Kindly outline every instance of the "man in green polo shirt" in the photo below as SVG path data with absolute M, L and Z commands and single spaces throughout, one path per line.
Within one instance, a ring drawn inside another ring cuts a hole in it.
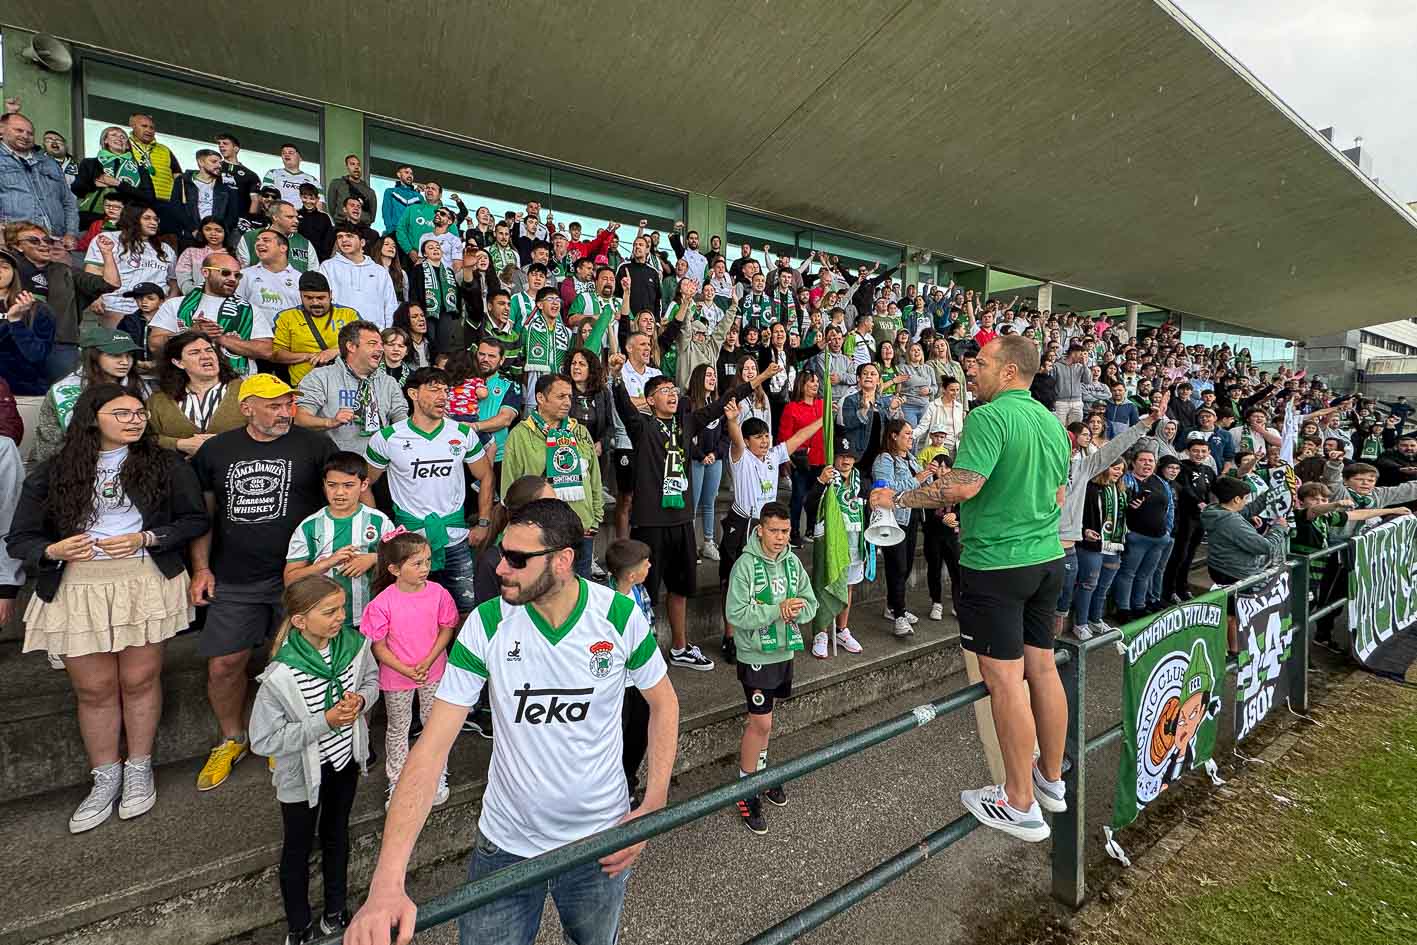
M 1051 833 L 1039 810 L 1066 811 L 1061 769 L 1067 721 L 1067 702 L 1053 659 L 1054 610 L 1065 572 L 1058 525 L 1069 465 L 1069 439 L 1053 414 L 1029 395 L 1030 384 L 1039 367 L 1039 353 L 1033 342 L 1012 334 L 992 339 L 980 350 L 976 363 L 975 394 L 982 403 L 968 415 L 953 469 L 932 484 L 897 495 L 885 488 L 873 492 L 872 505 L 930 508 L 959 503 L 961 527 L 961 596 L 958 608 L 962 646 L 978 656 L 980 671 L 990 693 L 993 718 L 1003 756 L 1005 783 L 961 793 L 962 803 L 984 824 L 1029 841 L 1044 841 Z M 1032 759 L 1035 741 L 1042 752 L 1037 764 Z

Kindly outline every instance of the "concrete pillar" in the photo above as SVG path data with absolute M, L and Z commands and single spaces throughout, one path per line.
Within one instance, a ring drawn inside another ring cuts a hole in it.
M 1126 329 L 1130 338 L 1135 339 L 1138 328 L 1138 304 L 1133 302 L 1126 305 Z
M 1053 287 L 1051 282 L 1044 282 L 1038 287 L 1037 294 L 1037 306 L 1040 311 L 1046 312 L 1052 310 L 1052 295 Z
M 920 264 L 913 259 L 918 251 L 915 247 L 908 246 L 903 248 L 903 263 L 901 280 L 903 292 L 905 285 L 916 284 L 920 282 Z
M 689 193 L 686 199 L 686 230 L 694 230 L 699 233 L 701 250 L 707 252 L 712 236 L 717 235 L 726 243 L 726 214 L 727 204 L 725 199 L 711 195 Z M 724 250 L 726 256 L 728 248 L 725 244 Z M 729 258 L 736 258 L 736 254 L 732 254 Z
M 46 130 L 56 130 L 68 139 L 71 153 L 83 157 L 82 134 L 73 114 L 73 72 L 57 73 L 42 68 L 20 55 L 35 35 L 31 32 L 6 28 L 3 32 L 3 89 L 0 96 L 20 99 L 22 113 L 33 122 L 37 146 Z
M 324 109 L 322 151 L 323 156 L 324 184 L 346 175 L 345 160 L 349 154 L 357 155 L 364 166 L 364 176 L 367 182 L 369 175 L 368 158 L 365 152 L 364 127 L 364 117 L 362 112 L 335 105 L 326 105 Z

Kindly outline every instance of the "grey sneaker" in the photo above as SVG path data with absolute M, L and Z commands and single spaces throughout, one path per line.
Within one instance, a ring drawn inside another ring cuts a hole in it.
M 1009 805 L 1003 785 L 989 785 L 980 789 L 962 791 L 960 796 L 962 804 L 984 825 L 1030 842 L 1040 842 L 1049 838 L 1051 832 L 1047 823 L 1043 820 L 1039 804 L 1035 800 L 1027 811 L 1019 811 Z
M 720 554 L 714 541 L 710 539 L 704 542 L 701 554 L 704 559 L 712 561 L 720 561 Z
M 1088 624 L 1078 624 L 1074 626 L 1074 636 L 1081 641 L 1086 641 L 1092 639 L 1094 635 L 1093 631 Z
M 69 820 L 69 831 L 74 834 L 91 830 L 106 821 L 112 814 L 122 789 L 123 766 L 115 762 L 104 767 L 92 769 L 91 773 L 94 778 L 94 786 Z
M 123 768 L 123 779 L 120 802 L 118 806 L 118 816 L 124 820 L 135 818 L 149 811 L 155 804 L 157 795 L 151 757 L 139 762 L 125 761 Z
M 1051 813 L 1061 813 L 1067 811 L 1067 805 L 1065 797 L 1065 786 L 1063 781 L 1050 781 L 1045 778 L 1035 762 L 1032 768 L 1032 778 L 1034 789 L 1035 800 L 1042 809 Z

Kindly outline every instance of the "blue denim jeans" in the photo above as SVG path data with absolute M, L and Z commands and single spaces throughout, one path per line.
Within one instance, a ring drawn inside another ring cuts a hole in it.
M 1110 554 L 1078 548 L 1079 565 L 1076 591 L 1073 602 L 1073 621 L 1075 626 L 1097 623 L 1104 615 L 1107 595 L 1120 568 L 1121 555 Z
M 593 559 L 594 538 L 585 537 L 577 548 L 574 563 L 575 573 L 582 578 L 590 579 Z
M 706 465 L 698 461 L 691 461 L 691 478 L 690 497 L 693 504 L 694 514 L 702 520 L 704 541 L 713 541 L 715 533 L 715 501 L 718 494 L 725 464 L 725 459 L 720 456 L 714 464 Z
M 443 568 L 429 574 L 429 579 L 443 586 L 450 594 L 460 615 L 468 614 L 475 609 L 476 603 L 474 592 L 474 557 L 473 550 L 466 540 L 451 543 L 445 547 Z
M 550 880 L 510 893 L 459 918 L 459 945 L 531 945 L 538 933 L 548 891 L 558 911 L 566 941 L 579 945 L 616 945 L 629 871 L 613 878 L 603 873 L 598 863 L 593 861 L 561 874 Z M 474 882 L 496 871 L 520 862 L 524 859 L 499 849 L 479 833 L 469 867 L 469 881 Z
M 1055 610 L 1056 614 L 1061 616 L 1066 615 L 1071 611 L 1074 597 L 1074 592 L 1078 579 L 1080 553 L 1076 546 L 1065 548 L 1063 583 Z
M 1163 553 L 1170 540 L 1168 536 L 1154 537 L 1131 531 L 1126 537 L 1126 547 L 1122 557 L 1122 563 L 1114 584 L 1114 596 L 1118 609 L 1126 611 L 1138 611 L 1144 609 Z
M 920 419 L 926 407 L 907 404 L 903 404 L 901 409 L 904 418 L 913 428 L 918 425 Z
M 1161 602 L 1166 595 L 1167 591 L 1164 586 L 1168 562 L 1172 554 L 1175 543 L 1173 537 L 1168 536 L 1158 559 L 1158 563 L 1153 575 L 1148 594 L 1148 603 L 1153 604 Z

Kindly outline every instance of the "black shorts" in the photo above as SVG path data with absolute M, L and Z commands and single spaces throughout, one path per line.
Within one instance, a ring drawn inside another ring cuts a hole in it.
M 612 461 L 618 496 L 624 496 L 632 493 L 635 487 L 635 480 L 634 451 L 617 449 L 612 451 Z
M 720 553 L 719 570 L 720 586 L 726 588 L 731 576 L 732 568 L 743 552 L 749 534 L 754 525 L 754 521 L 741 516 L 731 507 L 722 519 L 718 547 Z
M 744 691 L 746 708 L 749 714 L 762 715 L 771 713 L 776 699 L 790 698 L 792 693 L 793 669 L 793 660 L 755 666 L 740 661 L 737 665 L 737 674 Z
M 1000 660 L 1015 660 L 1023 657 L 1025 646 L 1051 650 L 1054 646 L 1055 610 L 1064 577 L 1064 558 L 1053 561 L 1011 569 L 977 570 L 961 566 L 961 590 L 958 611 L 962 647 L 978 655 Z
M 645 543 L 650 549 L 650 569 L 644 584 L 651 601 L 657 601 L 661 584 L 670 593 L 690 598 L 696 591 L 697 557 L 697 540 L 692 523 L 672 526 L 634 526 L 631 530 L 631 538 Z
M 277 631 L 285 618 L 281 604 L 281 581 L 277 580 L 241 585 L 220 581 L 207 610 L 206 620 L 198 641 L 199 655 L 208 658 L 226 656 L 260 647 L 267 643 Z

